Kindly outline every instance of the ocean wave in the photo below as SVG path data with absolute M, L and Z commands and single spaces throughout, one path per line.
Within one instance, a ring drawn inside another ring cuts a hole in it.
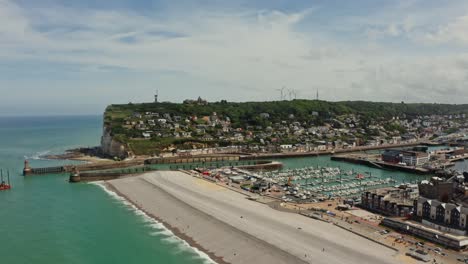
M 44 156 L 51 153 L 53 151 L 49 150 L 44 150 L 46 151 L 40 151 L 35 153 L 30 156 L 25 155 L 24 158 L 28 160 L 46 160 L 42 157 Z
M 201 259 L 203 263 L 210 264 L 218 264 L 210 258 L 207 254 L 192 246 L 184 240 L 176 236 L 171 230 L 167 228 L 161 223 L 157 221 L 149 216 L 144 212 L 128 201 L 124 198 L 120 196 L 116 193 L 110 190 L 105 186 L 103 181 L 99 181 L 88 183 L 90 184 L 98 186 L 114 199 L 123 204 L 129 208 L 146 223 L 150 227 L 156 231 L 150 233 L 150 235 L 159 236 L 165 236 L 165 238 L 161 239 L 163 242 L 177 245 L 176 253 L 184 251 L 190 251 L 196 254 L 196 259 Z

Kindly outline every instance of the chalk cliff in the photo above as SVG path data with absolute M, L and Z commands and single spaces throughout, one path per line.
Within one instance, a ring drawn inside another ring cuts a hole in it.
M 111 157 L 116 157 L 122 159 L 124 159 L 133 156 L 133 155 L 126 145 L 126 144 L 120 142 L 114 139 L 112 136 L 111 130 L 106 126 L 104 126 L 103 130 L 103 134 L 101 138 L 101 147 L 103 154 L 107 155 Z

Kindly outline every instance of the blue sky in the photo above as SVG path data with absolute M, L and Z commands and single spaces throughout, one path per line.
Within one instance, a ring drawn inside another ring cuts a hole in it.
M 468 1 L 411 0 L 391 1 L 379 0 L 327 1 L 239 0 L 224 1 L 208 0 L 198 1 L 100 0 L 71 1 L 61 0 L 0 0 L 0 115 L 61 114 L 100 114 L 109 103 L 150 102 L 155 90 L 159 90 L 161 100 L 176 101 L 201 96 L 210 100 L 246 101 L 251 100 L 275 100 L 279 98 L 278 88 L 295 89 L 298 98 L 314 98 L 317 90 L 324 100 L 356 100 L 455 103 L 468 103 Z

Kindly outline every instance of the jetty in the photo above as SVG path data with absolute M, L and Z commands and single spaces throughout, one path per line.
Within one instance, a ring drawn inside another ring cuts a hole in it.
M 48 167 L 38 167 L 34 168 L 29 165 L 29 161 L 25 159 L 24 163 L 23 176 L 41 175 L 48 174 L 54 174 L 67 173 L 71 172 L 76 168 L 80 171 L 91 171 L 108 170 L 122 168 L 126 168 L 144 165 L 144 160 L 134 159 L 136 160 L 122 161 L 117 162 L 115 161 L 110 161 L 94 163 L 88 163 L 73 165 L 68 165 Z
M 365 165 L 371 167 L 375 167 L 380 169 L 384 169 L 397 170 L 412 173 L 419 174 L 423 174 L 434 173 L 435 171 L 426 168 L 410 166 L 406 166 L 392 163 L 382 162 L 384 161 L 373 160 L 369 159 L 369 157 L 358 154 L 350 154 L 346 155 L 336 155 L 331 157 L 331 160 L 338 161 L 342 161 L 356 164 Z
M 234 167 L 249 170 L 277 170 L 283 167 L 283 163 L 266 160 L 240 160 L 238 155 L 229 154 L 225 155 L 185 156 L 162 157 L 146 159 L 137 159 L 122 161 L 110 161 L 72 165 L 68 165 L 51 167 L 42 167 L 34 168 L 30 166 L 28 160 L 24 161 L 23 175 L 26 176 L 69 173 L 69 182 L 73 183 L 116 179 L 126 176 L 130 176 L 140 175 L 147 172 L 159 170 L 163 168 L 171 170 L 185 170 L 228 167 Z

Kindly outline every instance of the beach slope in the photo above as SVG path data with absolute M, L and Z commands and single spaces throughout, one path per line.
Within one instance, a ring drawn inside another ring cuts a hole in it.
M 141 176 L 108 181 L 108 186 L 153 217 L 162 222 L 180 237 L 209 255 L 219 263 L 254 263 L 258 264 L 285 263 L 316 263 L 321 264 L 348 263 L 398 263 L 395 257 L 395 251 L 353 234 L 328 223 L 310 219 L 297 214 L 277 211 L 263 204 L 248 200 L 246 196 L 209 182 L 193 177 L 181 172 L 152 172 Z

